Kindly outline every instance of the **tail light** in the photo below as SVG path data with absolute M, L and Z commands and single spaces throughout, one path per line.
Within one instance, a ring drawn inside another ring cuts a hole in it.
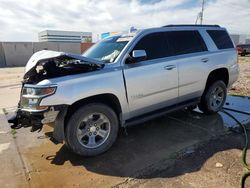
M 237 63 L 239 63 L 239 57 L 240 51 L 239 53 L 238 46 L 236 50 L 237 58 Z

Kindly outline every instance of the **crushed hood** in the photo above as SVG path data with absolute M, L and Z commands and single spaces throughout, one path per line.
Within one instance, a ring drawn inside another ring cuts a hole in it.
M 75 59 L 86 62 L 96 64 L 103 65 L 103 62 L 96 60 L 85 57 L 81 55 L 73 54 L 62 52 L 47 50 L 41 50 L 43 51 L 39 51 L 33 54 L 27 63 L 25 69 L 25 73 L 29 72 L 32 69 L 36 67 L 39 63 L 39 62 L 51 59 L 58 58 L 68 58 Z
M 24 79 L 24 83 L 36 83 L 45 79 L 63 76 L 67 75 L 76 74 L 93 71 L 104 68 L 104 63 L 101 61 L 85 57 L 81 55 L 67 53 L 47 50 L 43 50 L 33 54 L 26 65 L 25 70 Z M 41 65 L 41 70 L 37 70 L 38 65 Z

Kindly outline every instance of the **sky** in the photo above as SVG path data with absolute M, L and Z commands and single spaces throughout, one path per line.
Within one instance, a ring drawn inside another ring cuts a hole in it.
M 129 30 L 130 27 L 133 26 L 139 29 L 153 27 L 157 27 L 170 24 L 194 24 L 198 14 L 201 10 L 201 0 L 0 0 L 0 41 L 38 41 L 38 32 L 48 29 L 51 30 L 65 30 L 74 31 L 93 32 L 93 37 L 96 38 L 96 35 L 104 32 L 123 31 Z M 227 28 L 230 33 L 237 34 L 250 34 L 250 0 L 205 0 L 204 20 L 203 24 L 218 24 Z

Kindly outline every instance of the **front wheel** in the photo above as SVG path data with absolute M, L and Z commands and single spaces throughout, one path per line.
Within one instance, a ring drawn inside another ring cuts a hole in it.
M 66 143 L 69 148 L 74 152 L 80 155 L 85 156 L 94 156 L 102 153 L 108 150 L 112 146 L 116 139 L 118 133 L 119 125 L 116 113 L 108 106 L 103 104 L 93 103 L 94 104 L 89 104 L 82 107 L 77 110 L 71 117 L 68 122 L 66 129 Z
M 224 104 L 226 99 L 227 91 L 225 83 L 223 81 L 219 80 L 220 81 L 216 81 L 207 88 L 206 89 L 202 97 L 199 105 L 199 109 L 204 112 L 204 113 L 209 114 L 215 113 L 221 110 Z

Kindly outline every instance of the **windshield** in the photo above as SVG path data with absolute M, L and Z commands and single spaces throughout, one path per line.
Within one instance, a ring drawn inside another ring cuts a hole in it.
M 82 55 L 86 57 L 104 61 L 108 63 L 114 62 L 116 58 L 120 53 L 131 38 L 132 37 L 124 37 L 118 36 L 114 36 L 105 39 L 99 42 L 93 46 L 84 53 Z

